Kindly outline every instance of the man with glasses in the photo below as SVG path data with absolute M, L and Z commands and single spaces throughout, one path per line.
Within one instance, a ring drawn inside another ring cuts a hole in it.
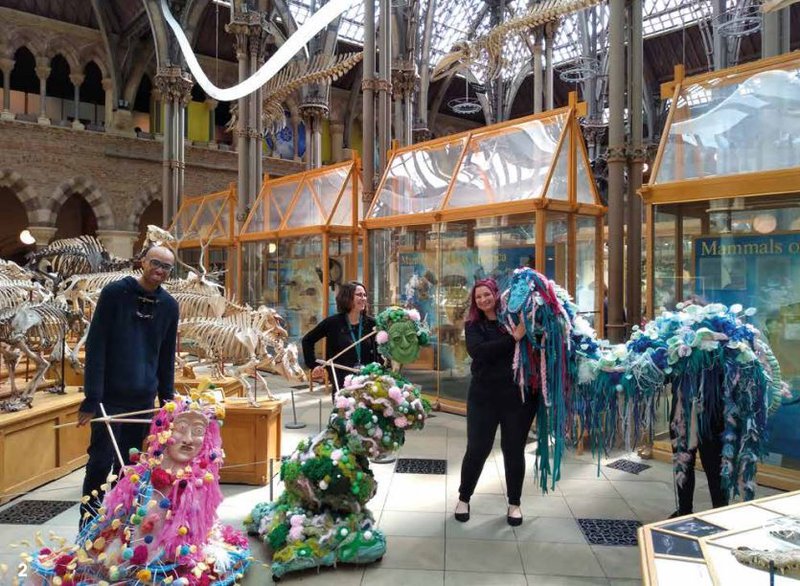
M 155 246 L 148 250 L 142 261 L 142 274 L 137 278 L 129 276 L 103 287 L 93 315 L 86 344 L 86 361 L 84 379 L 85 398 L 79 409 L 79 426 L 86 425 L 93 418 L 102 416 L 99 405 L 110 415 L 153 408 L 157 396 L 162 405 L 174 396 L 174 362 L 179 314 L 178 303 L 160 285 L 170 277 L 174 264 L 174 255 L 167 247 Z M 105 424 L 94 422 L 91 426 L 91 437 L 82 494 L 90 497 L 89 502 L 81 505 L 81 526 L 86 523 L 102 501 L 103 493 L 101 488 L 112 468 L 117 475 L 120 467 L 111 438 Z M 149 427 L 140 423 L 116 423 L 111 426 L 122 457 L 129 463 L 129 452 L 132 448 L 141 449 Z

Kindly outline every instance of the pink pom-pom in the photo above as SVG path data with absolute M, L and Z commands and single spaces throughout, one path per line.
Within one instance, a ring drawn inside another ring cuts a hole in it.
M 389 339 L 389 337 L 388 332 L 382 330 L 377 333 L 376 338 L 377 343 L 381 345 L 384 344 L 388 343 Z

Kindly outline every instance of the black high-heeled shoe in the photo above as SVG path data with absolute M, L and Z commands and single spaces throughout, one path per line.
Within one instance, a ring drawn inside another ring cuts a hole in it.
M 507 523 L 511 526 L 519 526 L 521 525 L 523 521 L 523 517 L 522 516 L 518 517 L 513 517 L 508 514 L 507 515 Z M 510 508 L 509 506 L 509 510 L 510 512 Z
M 455 519 L 460 522 L 467 522 L 470 518 L 470 504 L 466 502 L 467 506 L 467 510 L 465 513 L 461 513 L 455 512 L 454 515 Z

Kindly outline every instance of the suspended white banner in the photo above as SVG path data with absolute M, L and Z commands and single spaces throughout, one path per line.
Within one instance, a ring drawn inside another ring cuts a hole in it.
M 262 86 L 279 72 L 292 58 L 300 50 L 321 30 L 352 6 L 363 0 L 331 0 L 316 12 L 299 27 L 261 68 L 249 78 L 232 87 L 223 89 L 216 87 L 204 73 L 184 32 L 171 13 L 166 0 L 161 0 L 161 8 L 165 18 L 177 39 L 184 57 L 191 73 L 208 96 L 219 101 L 234 101 L 252 93 Z

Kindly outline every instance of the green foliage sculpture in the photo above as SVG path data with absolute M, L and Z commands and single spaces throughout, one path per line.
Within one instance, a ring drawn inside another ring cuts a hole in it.
M 376 492 L 377 484 L 369 467 L 369 458 L 376 458 L 398 449 L 404 442 L 406 430 L 422 428 L 431 405 L 421 396 L 419 387 L 412 384 L 398 373 L 373 363 L 346 378 L 344 387 L 336 393 L 328 427 L 316 436 L 302 440 L 294 453 L 282 462 L 280 475 L 286 489 L 276 501 L 257 505 L 245 521 L 248 531 L 261 537 L 272 551 L 272 577 L 277 581 L 286 573 L 322 566 L 334 566 L 339 563 L 368 563 L 381 559 L 386 550 L 386 541 L 382 533 L 374 527 L 375 520 L 366 505 Z M 428 344 L 428 333 L 417 312 L 391 306 L 377 317 L 377 340 L 382 354 L 398 365 L 416 360 L 420 345 Z

